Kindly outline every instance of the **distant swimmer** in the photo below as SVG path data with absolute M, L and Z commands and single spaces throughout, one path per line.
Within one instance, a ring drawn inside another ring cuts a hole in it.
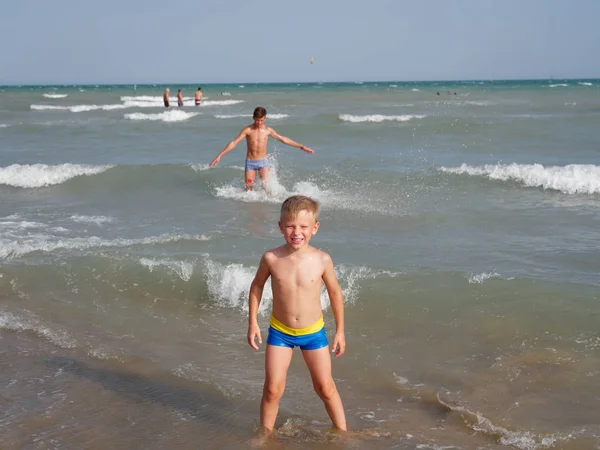
M 164 105 L 167 109 L 168 108 L 170 107 L 169 98 L 169 94 L 170 90 L 171 89 L 167 88 L 166 89 L 163 96 Z
M 181 89 L 178 90 L 177 99 L 178 105 L 179 107 L 183 107 L 183 97 Z
M 213 160 L 210 164 L 211 167 L 218 164 L 222 156 L 232 150 L 245 138 L 247 143 L 247 152 L 245 166 L 245 190 L 253 190 L 256 173 L 258 171 L 261 181 L 262 188 L 266 190 L 266 184 L 269 174 L 269 164 L 267 156 L 267 145 L 269 136 L 287 145 L 298 148 L 309 154 L 315 153 L 312 149 L 283 136 L 279 135 L 275 130 L 265 125 L 267 113 L 266 109 L 262 107 L 258 107 L 254 109 L 253 117 L 254 123 L 243 128 L 237 137 L 228 144 Z
M 198 106 L 201 104 L 202 100 L 203 93 L 202 92 L 202 88 L 200 87 L 198 87 L 198 89 L 195 94 L 195 105 Z

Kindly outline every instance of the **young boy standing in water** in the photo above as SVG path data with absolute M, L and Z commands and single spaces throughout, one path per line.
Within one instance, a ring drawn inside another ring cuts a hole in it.
M 274 427 L 281 397 L 284 392 L 287 372 L 292 358 L 293 348 L 299 345 L 311 375 L 314 389 L 323 402 L 335 428 L 346 431 L 346 420 L 342 402 L 331 373 L 331 364 L 320 299 L 322 281 L 327 290 L 336 324 L 336 332 L 333 340 L 332 351 L 337 358 L 344 353 L 346 345 L 344 330 L 344 309 L 342 293 L 334 271 L 332 259 L 328 254 L 309 245 L 312 236 L 316 234 L 320 224 L 318 220 L 319 203 L 306 196 L 298 195 L 287 198 L 282 205 L 279 226 L 286 244 L 264 253 L 250 288 L 249 301 L 248 344 L 258 351 L 255 339 L 263 343 L 257 319 L 258 309 L 266 281 L 270 276 L 273 296 L 272 311 L 268 333 L 265 366 L 265 379 L 260 411 L 261 425 L 269 432 Z
M 243 128 L 237 137 L 228 144 L 213 160 L 209 165 L 211 167 L 218 164 L 221 157 L 233 149 L 245 138 L 247 142 L 247 152 L 245 166 L 245 188 L 247 191 L 253 189 L 256 176 L 256 172 L 258 172 L 262 183 L 262 187 L 265 188 L 265 184 L 269 174 L 269 163 L 267 157 L 267 145 L 268 137 L 270 136 L 283 143 L 300 149 L 309 154 L 314 154 L 313 150 L 298 143 L 284 136 L 279 135 L 276 131 L 265 125 L 267 113 L 266 109 L 262 107 L 258 107 L 254 109 L 253 118 L 254 123 Z

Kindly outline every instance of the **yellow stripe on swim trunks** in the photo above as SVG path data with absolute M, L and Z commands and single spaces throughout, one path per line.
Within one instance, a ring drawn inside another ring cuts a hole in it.
M 285 325 L 279 321 L 272 315 L 270 319 L 270 326 L 276 330 L 285 334 L 293 336 L 299 336 L 311 334 L 320 331 L 324 326 L 324 320 L 322 315 L 319 320 L 309 327 L 298 329 L 291 328 Z

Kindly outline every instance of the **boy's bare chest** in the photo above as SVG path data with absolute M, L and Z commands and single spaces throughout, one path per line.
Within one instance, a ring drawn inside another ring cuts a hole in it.
M 278 285 L 293 288 L 309 288 L 313 286 L 321 286 L 323 269 L 319 261 L 310 260 L 297 263 L 280 263 L 271 269 L 272 281 L 276 282 Z

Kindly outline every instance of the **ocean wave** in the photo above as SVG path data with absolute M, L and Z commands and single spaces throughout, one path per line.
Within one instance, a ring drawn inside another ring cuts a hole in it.
M 62 348 L 76 348 L 76 341 L 66 331 L 53 329 L 47 326 L 42 324 L 40 320 L 31 313 L 31 317 L 23 317 L 8 312 L 0 311 L 0 329 L 19 332 L 28 331 L 32 332 L 43 338 Z
M 563 435 L 557 434 L 540 435 L 529 431 L 513 431 L 496 424 L 482 414 L 476 411 L 472 411 L 465 406 L 454 404 L 447 400 L 442 398 L 439 391 L 436 396 L 439 403 L 450 410 L 460 414 L 465 425 L 476 433 L 492 436 L 497 438 L 499 444 L 525 450 L 537 450 L 555 448 L 556 445 L 572 440 L 575 437 L 573 433 Z
M 167 259 L 160 259 L 140 258 L 140 264 L 145 267 L 151 272 L 156 268 L 161 267 L 165 267 L 169 270 L 176 274 L 181 280 L 185 281 L 189 281 L 193 275 L 194 269 L 193 264 L 185 261 L 179 261 Z
M 253 116 L 250 114 L 229 114 L 227 115 L 215 115 L 214 117 L 218 119 L 226 119 L 245 118 L 250 118 Z
M 195 172 L 200 172 L 205 171 L 210 169 L 210 166 L 207 164 L 201 164 L 193 163 L 189 165 Z
M 227 119 L 242 118 L 246 118 L 250 119 L 252 118 L 252 114 L 228 114 L 223 115 L 215 115 L 214 117 L 218 119 Z M 268 116 L 269 119 L 275 119 L 275 120 L 290 117 L 288 116 L 290 115 L 281 113 L 279 114 L 276 113 L 274 114 L 269 113 Z
M 184 111 L 178 110 L 170 110 L 160 113 L 153 114 L 137 113 L 125 114 L 124 117 L 129 120 L 148 121 L 154 121 L 175 122 L 184 121 L 198 115 L 200 113 L 188 113 Z
M 69 95 L 68 94 L 64 94 L 48 93 L 44 93 L 43 96 L 44 97 L 54 99 L 65 98 Z
M 90 165 L 66 163 L 64 164 L 51 166 L 43 164 L 24 165 L 16 164 L 0 169 L 0 184 L 24 188 L 38 188 L 62 183 L 77 176 L 98 174 L 107 170 L 115 166 L 110 165 L 94 166 Z
M 249 289 L 258 266 L 248 266 L 238 263 L 221 263 L 214 261 L 205 254 L 205 261 L 207 281 L 209 291 L 219 306 L 226 308 L 247 310 Z M 361 281 L 399 275 L 388 271 L 375 270 L 364 266 L 356 266 L 339 265 L 335 269 L 346 305 L 356 304 Z M 259 314 L 264 316 L 271 310 L 272 300 L 271 280 L 269 279 L 264 288 L 262 300 L 259 306 Z M 326 289 L 323 285 L 320 297 L 322 310 L 328 309 L 330 302 Z
M 126 105 L 145 107 L 163 107 L 164 105 L 162 96 L 123 96 L 119 99 Z M 207 106 L 226 106 L 238 104 L 244 102 L 244 100 L 236 100 L 232 99 L 222 100 L 207 100 L 208 97 L 204 97 L 200 106 L 204 107 Z M 191 102 L 195 101 L 193 97 L 183 97 L 184 105 L 186 101 Z M 176 104 L 177 102 L 177 97 L 169 97 L 170 102 Z
M 568 87 L 568 84 L 562 83 L 558 83 L 560 84 L 549 84 L 548 86 L 552 88 L 557 87 Z
M 360 115 L 339 114 L 339 119 L 344 122 L 358 123 L 371 122 L 378 123 L 386 121 L 391 121 L 404 122 L 409 121 L 415 119 L 421 119 L 427 117 L 424 115 L 381 115 L 377 114 L 373 115 L 366 115 L 358 116 Z
M 0 238 L 0 259 L 5 259 L 22 256 L 34 252 L 43 252 L 48 253 L 58 250 L 84 250 L 92 248 L 103 248 L 128 247 L 136 245 L 156 245 L 169 243 L 183 240 L 198 241 L 206 241 L 210 239 L 203 235 L 178 234 L 174 235 L 165 234 L 161 235 L 135 239 L 126 239 L 122 238 L 112 239 L 105 239 L 94 236 L 71 238 L 64 238 L 40 234 L 35 235 L 28 235 L 22 238 L 16 239 L 13 235 L 6 237 L 8 239 Z
M 483 272 L 481 273 L 469 274 L 468 279 L 469 284 L 481 284 L 485 281 L 490 279 L 495 278 L 506 280 L 513 280 L 513 277 L 505 277 L 495 272 Z
M 585 86 L 591 86 L 594 84 L 590 82 L 579 82 L 578 84 Z
M 571 164 L 566 166 L 544 166 L 540 164 L 513 164 L 507 165 L 498 164 L 494 165 L 474 166 L 463 164 L 459 167 L 453 168 L 441 167 L 441 171 L 460 175 L 483 176 L 493 180 L 510 181 L 516 181 L 527 187 L 541 187 L 545 189 L 557 190 L 566 194 L 593 194 L 600 193 L 600 166 L 590 165 Z
M 236 100 L 230 99 L 232 100 L 203 100 L 201 104 L 202 107 L 211 106 L 228 106 L 237 104 L 242 103 L 245 101 L 243 100 Z
M 113 221 L 113 218 L 104 216 L 90 216 L 75 214 L 70 217 L 71 220 L 78 223 L 91 223 L 100 226 L 105 223 L 109 223 Z
M 75 113 L 80 112 L 85 112 L 97 110 L 111 110 L 124 109 L 130 107 L 124 104 L 96 105 L 76 105 L 70 106 L 48 105 L 41 105 L 33 104 L 29 106 L 33 110 L 63 110 L 73 112 Z

